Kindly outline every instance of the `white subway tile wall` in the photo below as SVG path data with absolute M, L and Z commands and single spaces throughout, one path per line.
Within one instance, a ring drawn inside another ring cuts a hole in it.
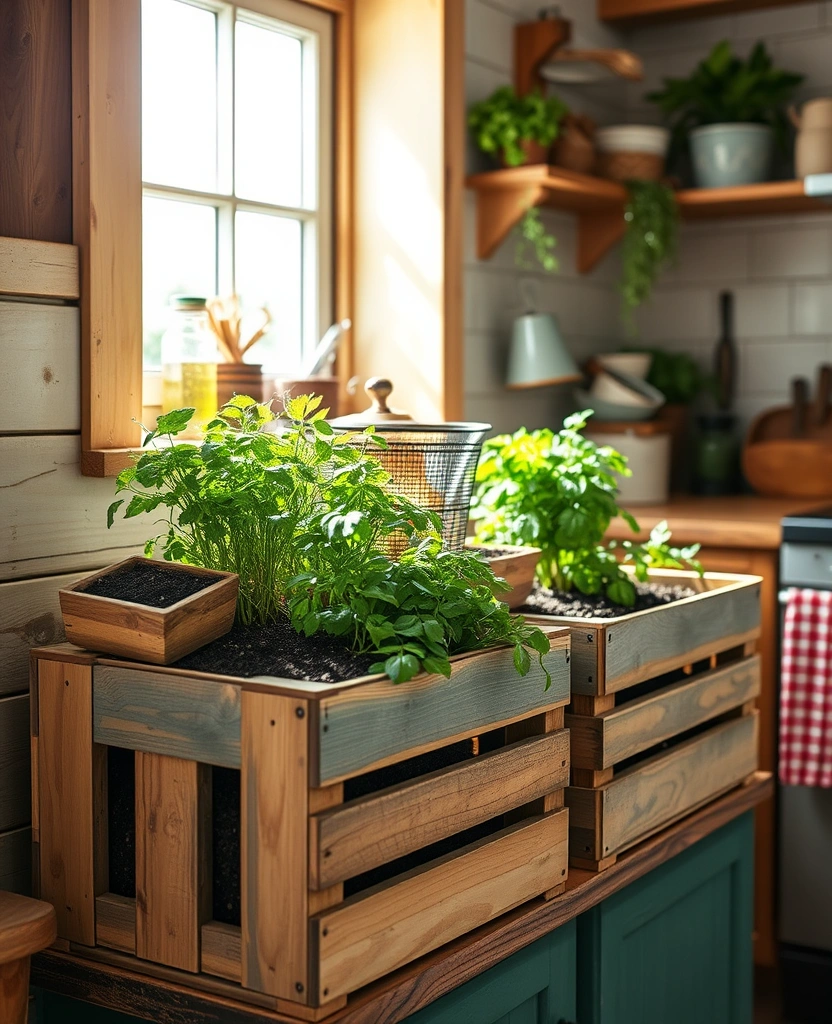
M 649 345 L 690 353 L 709 369 L 718 330 L 719 292 L 735 292 L 739 371 L 736 411 L 745 423 L 765 407 L 787 401 L 790 377 L 801 374 L 813 377 L 818 363 L 832 359 L 832 207 L 829 214 L 742 219 L 683 226 L 677 264 L 663 276 L 652 300 L 636 317 L 640 336 Z M 528 276 L 537 281 L 539 308 L 556 313 L 576 358 L 630 343 L 620 322 L 617 283 L 621 258 L 615 249 L 590 276 L 575 272 L 575 223 L 568 215 L 545 215 L 558 239 L 559 275 L 523 274 L 514 265 L 514 244 L 510 238 L 489 262 L 477 261 L 474 246 L 474 203 L 471 195 L 466 203 L 466 414 L 491 421 L 498 430 L 554 424 L 573 404 L 569 387 L 511 394 L 501 385 L 511 321 L 521 308 L 518 279 Z M 594 2 L 575 0 L 559 4 L 565 17 L 573 18 L 578 45 L 627 45 L 645 58 L 646 82 L 588 95 L 571 90 L 567 101 L 576 109 L 589 111 L 604 124 L 619 120 L 656 121 L 656 110 L 642 99 L 664 76 L 685 74 L 719 39 L 730 39 L 738 51 L 747 52 L 758 38 L 764 38 L 780 66 L 806 74 L 798 100 L 832 94 L 832 0 L 644 28 L 622 34 L 594 21 Z M 539 0 L 467 0 L 467 102 L 472 103 L 511 78 L 511 28 L 513 21 L 536 18 Z M 469 169 L 482 169 L 488 163 L 470 147 Z

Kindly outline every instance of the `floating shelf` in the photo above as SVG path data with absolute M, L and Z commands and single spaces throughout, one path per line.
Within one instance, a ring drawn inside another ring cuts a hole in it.
M 623 26 L 629 27 L 669 20 L 678 20 L 701 17 L 712 17 L 720 14 L 754 10 L 769 7 L 780 7 L 802 2 L 804 0 L 597 0 L 597 15 L 600 20 Z
M 530 206 L 543 206 L 576 213 L 578 220 L 577 268 L 580 273 L 589 272 L 624 234 L 623 209 L 627 199 L 626 187 L 616 182 L 541 164 L 481 173 L 467 178 L 467 186 L 475 191 L 477 212 L 477 254 L 480 259 L 489 259 Z M 829 200 L 812 193 L 812 178 L 715 189 L 685 189 L 675 193 L 683 220 L 693 220 L 830 211 Z

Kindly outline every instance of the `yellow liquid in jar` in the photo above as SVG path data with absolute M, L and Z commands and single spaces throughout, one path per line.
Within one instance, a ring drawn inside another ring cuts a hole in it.
M 193 407 L 195 411 L 187 429 L 177 436 L 188 439 L 198 439 L 202 437 L 205 425 L 214 417 L 217 410 L 217 370 L 216 363 L 193 363 L 163 363 L 162 372 L 162 412 L 166 413 L 179 408 Z

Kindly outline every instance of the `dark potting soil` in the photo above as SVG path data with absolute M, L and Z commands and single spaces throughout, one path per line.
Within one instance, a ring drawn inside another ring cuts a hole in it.
M 166 608 L 217 583 L 217 578 L 142 562 L 137 562 L 97 578 L 84 588 L 83 592 L 92 595 L 106 597 L 157 608 Z
M 522 614 L 537 614 L 578 618 L 613 618 L 664 605 L 695 595 L 696 591 L 692 588 L 680 585 L 648 584 L 636 583 L 636 601 L 634 607 L 626 607 L 616 604 L 604 595 L 587 596 L 576 592 L 568 593 L 553 591 L 536 584 L 526 604 L 516 610 Z
M 514 553 L 510 548 L 495 546 L 483 546 L 478 545 L 468 548 L 478 554 L 483 558 L 490 559 Z
M 300 680 L 335 683 L 369 674 L 369 667 L 380 658 L 374 654 L 357 654 L 351 651 L 341 639 L 320 633 L 310 637 L 298 634 L 286 620 L 264 626 L 235 624 L 230 632 L 175 663 L 175 667 L 241 677 L 267 675 Z

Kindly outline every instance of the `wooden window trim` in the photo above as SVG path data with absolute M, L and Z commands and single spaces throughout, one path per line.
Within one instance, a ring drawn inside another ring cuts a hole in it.
M 142 399 L 141 124 L 140 0 L 72 0 L 73 240 L 79 250 L 81 325 L 81 472 L 89 476 L 114 476 L 132 462 L 132 453 L 139 449 Z M 337 320 L 350 316 L 353 290 L 352 249 L 352 0 L 302 0 L 333 15 L 335 47 L 334 230 L 334 312 Z M 339 356 L 339 374 L 343 388 L 353 371 L 350 338 Z

